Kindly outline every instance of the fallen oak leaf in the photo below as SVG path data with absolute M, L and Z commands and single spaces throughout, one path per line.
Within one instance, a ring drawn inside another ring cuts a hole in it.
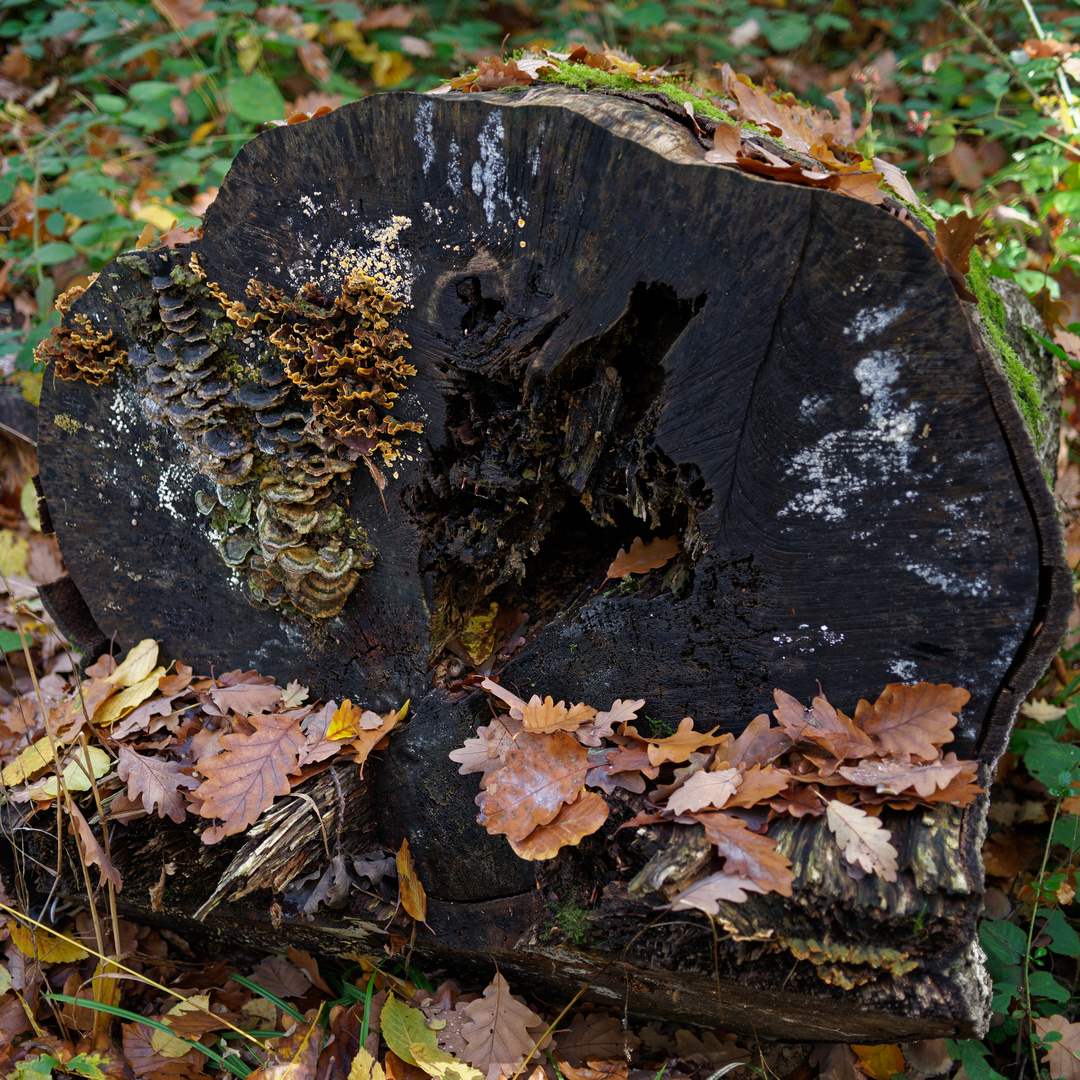
M 713 149 L 705 153 L 705 161 L 712 164 L 736 164 L 741 153 L 742 143 L 741 133 L 743 124 L 733 126 L 723 123 L 719 123 L 713 133 Z
M 1046 1017 L 1034 1018 L 1034 1027 L 1043 1041 L 1041 1046 L 1043 1062 L 1049 1067 L 1049 1076 L 1063 1080 L 1080 1080 L 1080 1023 L 1073 1023 L 1060 1013 Z M 1057 1033 L 1061 1037 L 1054 1042 L 1046 1038 L 1050 1033 Z
M 372 730 L 365 729 L 360 731 L 357 737 L 348 742 L 348 746 L 352 748 L 351 760 L 362 766 L 372 751 L 380 748 L 391 731 L 406 716 L 410 703 L 408 699 L 399 710 L 389 712 L 381 718 L 380 726 Z
M 647 752 L 649 763 L 656 767 L 666 762 L 680 763 L 687 760 L 690 754 L 707 746 L 711 746 L 724 741 L 726 736 L 712 736 L 718 726 L 703 734 L 694 730 L 692 717 L 685 717 L 674 734 L 665 738 L 648 740 Z
M 790 868 L 792 864 L 777 848 L 775 841 L 769 837 L 753 832 L 742 818 L 720 813 L 700 813 L 692 816 L 705 828 L 706 836 L 725 860 L 723 869 L 726 873 L 752 879 L 762 892 L 774 892 L 783 896 L 791 896 L 794 876 Z
M 426 924 L 427 902 L 426 892 L 417 875 L 409 849 L 408 839 L 404 839 L 396 857 L 396 866 L 398 874 L 399 892 L 399 902 L 409 916 L 418 922 Z
M 142 756 L 126 745 L 119 743 L 117 769 L 120 779 L 127 784 L 128 798 L 132 801 L 139 801 L 149 814 L 156 812 L 160 819 L 169 818 L 178 824 L 183 822 L 187 813 L 187 806 L 181 794 L 182 789 L 195 790 L 201 785 L 199 779 L 181 772 L 181 764 L 159 756 Z
M 70 817 L 72 830 L 77 836 L 80 855 L 84 863 L 98 866 L 102 887 L 106 880 L 111 883 L 116 893 L 120 893 L 122 888 L 121 875 L 108 858 L 81 811 L 73 800 L 69 800 L 66 809 Z
M 607 711 L 597 712 L 591 720 L 577 729 L 574 737 L 585 746 L 599 747 L 603 739 L 612 737 L 615 724 L 624 724 L 636 718 L 638 712 L 645 704 L 645 699 L 631 700 L 616 699 Z
M 822 748 L 838 760 L 863 758 L 878 752 L 874 742 L 855 722 L 832 706 L 823 694 L 814 698 L 811 707 L 805 708 L 792 696 L 776 688 L 773 695 L 778 708 L 772 713 L 793 742 L 810 742 Z
M 354 707 L 350 699 L 346 699 L 332 715 L 330 724 L 325 735 L 327 740 L 338 741 L 357 737 L 361 731 L 376 730 L 382 726 L 383 720 L 379 715 L 369 710 L 364 710 Z
M 730 765 L 768 765 L 790 749 L 793 744 L 791 737 L 780 727 L 773 727 L 768 715 L 760 714 L 751 721 L 723 755 Z
M 826 817 L 828 826 L 835 836 L 848 862 L 861 868 L 868 873 L 876 873 L 891 883 L 896 880 L 898 866 L 897 862 L 898 852 L 890 843 L 891 835 L 878 819 L 870 816 L 858 806 L 851 806 L 835 800 L 827 800 Z
M 208 694 L 219 710 L 230 711 L 243 716 L 250 716 L 261 713 L 266 713 L 278 706 L 282 698 L 282 689 L 275 685 L 262 685 L 250 683 L 243 683 L 238 685 L 209 689 Z
M 601 828 L 609 816 L 610 808 L 602 796 L 594 791 L 584 792 L 570 804 L 561 807 L 555 818 L 545 825 L 538 826 L 521 841 L 510 840 L 510 844 L 516 855 L 520 858 L 532 861 L 554 858 L 562 847 L 577 845 L 585 836 L 593 834 Z
M 667 808 L 677 815 L 710 808 L 720 810 L 736 792 L 742 780 L 742 775 L 737 768 L 727 768 L 712 772 L 700 770 L 691 775 L 668 799 Z
M 257 820 L 261 813 L 272 804 L 274 798 L 290 791 L 289 774 L 296 770 L 300 751 L 305 744 L 305 737 L 293 713 L 273 716 L 252 716 L 253 734 L 233 733 L 222 736 L 220 742 L 225 748 L 223 752 L 199 761 L 196 769 L 206 778 L 195 791 L 201 817 L 221 819 L 222 825 L 208 827 L 202 834 L 203 843 L 212 844 L 243 831 Z
M 471 1065 L 485 1073 L 488 1080 L 497 1080 L 500 1075 L 511 1078 L 528 1053 L 540 1048 L 530 1030 L 545 1027 L 543 1019 L 512 995 L 508 983 L 497 970 L 494 980 L 485 988 L 482 997 L 464 1006 L 470 1022 L 463 1027 L 461 1033 L 467 1044 L 461 1056 Z M 541 1042 L 544 1046 L 550 1037 Z
M 586 750 L 564 732 L 557 732 L 550 736 L 523 735 L 521 748 L 508 751 L 505 765 L 489 779 L 487 786 L 476 799 L 481 811 L 476 820 L 492 835 L 503 833 L 512 841 L 521 841 L 538 826 L 551 823 L 563 805 L 574 800 L 581 790 L 589 767 Z
M 742 772 L 741 781 L 734 795 L 728 799 L 725 805 L 729 808 L 742 807 L 747 808 L 764 804 L 787 788 L 792 780 L 792 774 L 786 770 L 776 768 L 770 765 L 763 766 L 755 764 Z
M 523 707 L 521 719 L 523 730 L 541 735 L 559 731 L 571 732 L 595 717 L 597 711 L 582 703 L 572 706 L 568 709 L 562 700 L 555 704 L 550 695 L 541 700 L 537 694 Z
M 663 566 L 678 554 L 680 545 L 677 537 L 673 535 L 665 539 L 657 538 L 646 544 L 639 537 L 635 537 L 628 552 L 621 548 L 606 572 L 605 580 L 626 577 L 632 574 L 643 574 Z
M 954 753 L 950 753 L 944 759 L 923 764 L 911 764 L 893 759 L 881 761 L 864 761 L 856 766 L 841 766 L 837 771 L 851 782 L 862 786 L 873 787 L 879 793 L 899 794 L 910 789 L 924 799 L 932 799 L 939 790 L 947 788 L 962 774 L 971 782 L 975 781 L 977 766 L 974 762 L 959 761 Z
M 665 909 L 670 911 L 697 910 L 710 915 L 719 914 L 719 902 L 743 903 L 750 892 L 761 893 L 767 892 L 753 880 L 720 871 L 695 882 L 678 894 Z
M 971 697 L 967 690 L 949 685 L 921 682 L 913 685 L 895 683 L 887 685 L 873 706 L 863 699 L 858 702 L 854 722 L 877 743 L 883 753 L 907 760 L 913 756 L 929 762 L 939 758 L 941 745 L 952 740 L 957 715 Z

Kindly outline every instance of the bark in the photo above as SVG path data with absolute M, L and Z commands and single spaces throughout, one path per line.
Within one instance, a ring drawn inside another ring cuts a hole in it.
M 931 249 L 886 211 L 831 192 L 778 184 L 707 164 L 693 131 L 642 103 L 546 87 L 508 95 L 380 96 L 259 137 L 242 150 L 194 245 L 123 255 L 71 309 L 91 327 L 67 361 L 85 369 L 127 351 L 102 385 L 47 378 L 42 401 L 41 478 L 71 579 L 64 602 L 86 601 L 80 639 L 157 637 L 168 654 L 200 667 L 252 667 L 382 711 L 412 700 L 411 720 L 364 780 L 311 781 L 328 832 L 356 853 L 408 839 L 433 907 L 416 949 L 434 962 L 489 962 L 529 982 L 626 1002 L 634 1010 L 792 1039 L 877 1042 L 976 1032 L 987 1019 L 973 940 L 982 887 L 979 851 L 986 807 L 891 820 L 903 870 L 895 886 L 850 877 L 816 822 L 772 826 L 800 875 L 795 898 L 760 897 L 725 908 L 716 933 L 704 917 L 656 918 L 656 887 L 695 865 L 695 839 L 656 828 L 614 831 L 637 807 L 618 802 L 608 828 L 548 864 L 527 864 L 475 823 L 475 776 L 460 777 L 447 757 L 489 713 L 483 695 L 454 689 L 450 663 L 489 608 L 529 613 L 525 646 L 501 666 L 504 685 L 606 708 L 613 698 L 646 698 L 648 715 L 736 732 L 770 705 L 774 686 L 808 700 L 818 685 L 845 711 L 891 682 L 951 682 L 972 692 L 951 749 L 991 765 L 1004 747 L 1016 709 L 1057 648 L 1073 593 L 1060 530 L 1039 458 L 1000 364 Z M 365 270 L 406 306 L 393 316 L 416 370 L 392 405 L 400 442 L 393 461 L 375 456 L 383 490 L 363 463 L 334 484 L 349 517 L 333 538 L 362 564 L 339 613 L 321 619 L 266 599 L 266 577 L 250 559 L 228 565 L 208 535 L 208 519 L 223 549 L 248 528 L 232 494 L 261 495 L 313 408 L 297 395 L 282 400 L 301 417 L 271 424 L 251 403 L 288 386 L 260 328 L 231 330 L 227 304 L 255 306 L 250 280 L 294 294 L 314 283 L 328 302 L 353 270 Z M 130 897 L 158 879 L 157 852 L 187 868 L 167 918 L 203 911 L 206 925 L 261 942 L 295 940 L 318 950 L 380 949 L 386 934 L 360 894 L 334 917 L 306 921 L 280 897 L 285 885 L 328 861 L 315 816 L 289 803 L 239 845 L 201 848 L 184 827 L 134 822 L 120 841 Z M 609 562 L 633 538 L 676 535 L 682 552 L 668 567 L 622 586 L 603 579 Z M 218 349 L 195 380 L 218 411 L 193 421 L 162 388 L 177 357 L 209 340 Z M 244 483 L 216 487 L 253 441 L 263 455 Z M 566 904 L 587 912 L 588 946 L 568 947 Z M 188 344 L 166 337 L 169 311 L 193 312 L 175 321 Z M 233 453 L 193 459 L 191 445 L 224 447 Z

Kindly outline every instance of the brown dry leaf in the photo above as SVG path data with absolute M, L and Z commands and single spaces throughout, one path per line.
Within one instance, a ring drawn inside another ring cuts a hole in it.
M 484 678 L 480 684 L 483 689 L 497 697 L 505 703 L 510 706 L 510 717 L 516 721 L 521 721 L 526 702 L 519 697 L 489 678 Z
M 303 1023 L 297 1023 L 287 1035 L 269 1041 L 270 1052 L 264 1065 L 250 1073 L 248 1080 L 314 1080 L 317 1063 L 325 1029 L 317 1022 L 316 1010 L 309 1010 Z
M 410 702 L 406 701 L 404 705 L 398 710 L 390 712 L 380 718 L 380 725 L 372 730 L 362 729 L 355 738 L 349 741 L 347 745 L 352 749 L 351 759 L 358 764 L 363 765 L 372 751 L 381 747 L 389 733 L 404 717 L 408 710 Z
M 202 12 L 206 0 L 152 0 L 153 7 L 164 17 L 169 24 L 179 30 L 186 31 L 196 22 L 205 19 L 213 19 L 213 13 Z
M 970 250 L 974 245 L 982 228 L 986 214 L 973 217 L 961 211 L 946 219 L 940 219 L 935 222 L 936 249 L 943 261 L 947 260 L 962 274 L 966 274 L 970 268 Z
M 194 790 L 200 786 L 199 780 L 182 772 L 180 764 L 161 756 L 141 756 L 121 742 L 118 747 L 118 758 L 117 769 L 120 779 L 127 784 L 128 799 L 139 800 L 148 813 L 156 813 L 160 819 L 170 818 L 178 824 L 184 821 L 187 811 L 187 805 L 181 793 L 181 789 Z
M 971 772 L 963 771 L 947 785 L 936 792 L 928 801 L 935 803 L 946 803 L 960 807 L 965 807 L 975 800 L 978 795 L 986 792 L 974 781 L 975 771 L 975 763 L 971 763 Z
M 982 855 L 985 872 L 988 876 L 1003 878 L 1011 880 L 1035 864 L 1042 848 L 1030 833 L 1018 833 L 1006 831 L 997 833 L 987 838 L 983 845 Z
M 236 686 L 213 688 L 208 691 L 209 695 L 218 709 L 227 712 L 231 711 L 243 716 L 249 716 L 270 711 L 278 706 L 282 697 L 282 689 L 275 685 L 261 685 L 249 683 L 243 683 Z
M 1067 1018 L 1059 1014 L 1034 1019 L 1034 1025 L 1040 1037 L 1044 1038 L 1051 1032 L 1060 1033 L 1061 1037 L 1058 1041 L 1043 1043 L 1043 1062 L 1049 1066 L 1050 1076 L 1057 1080 L 1080 1080 L 1080 1023 L 1069 1022 Z
M 691 754 L 707 746 L 711 746 L 724 741 L 725 736 L 712 736 L 717 727 L 704 734 L 693 730 L 693 718 L 685 717 L 680 723 L 676 733 L 665 738 L 648 741 L 647 752 L 649 763 L 655 767 L 667 762 L 680 763 L 686 761 Z M 634 767 L 625 765 L 621 768 Z
M 556 1055 L 559 1061 L 578 1067 L 587 1060 L 622 1059 L 640 1045 L 640 1041 L 632 1032 L 625 1030 L 618 1018 L 601 1012 L 575 1014 L 569 1028 L 556 1034 Z
M 522 735 L 522 748 L 509 751 L 503 768 L 492 776 L 478 798 L 480 813 L 477 820 L 492 834 L 505 834 L 512 841 L 521 841 L 536 828 L 552 821 L 564 804 L 573 801 L 581 790 L 589 767 L 586 750 L 566 733 L 557 732 L 550 736 Z
M 304 995 L 312 984 L 309 975 L 293 963 L 281 956 L 271 956 L 265 958 L 252 969 L 251 978 L 264 989 L 280 998 L 298 998 Z
M 612 736 L 615 725 L 626 723 L 636 719 L 637 713 L 645 703 L 644 699 L 632 700 L 615 699 L 608 711 L 597 712 L 590 722 L 577 729 L 575 736 L 582 745 L 593 747 L 599 747 L 604 739 Z
M 737 791 L 725 804 L 728 808 L 742 807 L 747 808 L 764 804 L 787 788 L 793 776 L 787 771 L 768 765 L 763 767 L 755 764 L 742 773 L 742 779 Z
M 624 1060 L 590 1060 L 583 1066 L 575 1068 L 566 1063 L 562 1063 L 562 1069 L 566 1080 L 628 1080 L 629 1070 L 628 1062 Z
M 294 965 L 301 969 L 311 983 L 328 995 L 332 995 L 332 990 L 321 975 L 317 962 L 308 952 L 289 946 L 287 950 L 287 955 Z
M 194 1027 L 196 1031 L 206 1023 L 205 1031 L 220 1029 L 217 1019 L 209 1010 L 209 992 L 201 995 L 194 995 L 178 1002 L 162 1015 L 151 1018 L 169 1027 L 169 1020 L 176 1018 L 178 1030 L 191 1031 L 191 1025 L 183 1023 L 184 1013 L 194 1014 Z M 175 1034 L 155 1029 L 150 1040 L 153 1050 L 165 1058 L 178 1058 L 184 1056 L 192 1048 Z
M 476 737 L 467 739 L 463 746 L 451 752 L 448 757 L 459 764 L 458 772 L 462 775 L 478 772 L 483 774 L 481 784 L 485 785 L 487 778 L 501 767 L 506 752 L 515 746 L 508 734 L 502 742 L 506 745 L 500 750 L 499 742 L 499 732 L 505 733 L 505 729 L 496 721 L 486 727 L 478 729 Z
M 856 1064 L 857 1060 L 853 1052 L 848 1045 L 839 1043 L 816 1044 L 808 1061 L 819 1069 L 819 1080 L 863 1080 L 863 1074 Z
M 827 807 L 827 822 L 846 858 L 851 864 L 859 866 L 868 873 L 875 873 L 891 882 L 896 880 L 898 851 L 890 844 L 891 835 L 878 819 L 870 816 L 859 807 L 847 805 L 837 800 L 829 800 Z
M 161 1055 L 153 1048 L 151 1040 L 155 1030 L 145 1024 L 126 1023 L 121 1026 L 123 1050 L 124 1057 L 137 1077 L 152 1077 L 156 1080 L 191 1080 L 205 1075 L 199 1067 L 206 1060 L 204 1054 L 189 1048 L 187 1053 L 178 1058 L 167 1058 Z
M 865 761 L 856 766 L 841 766 L 837 771 L 852 783 L 875 788 L 877 792 L 897 794 L 912 789 L 922 798 L 938 801 L 935 796 L 963 774 L 971 783 L 975 781 L 977 763 L 959 761 L 954 753 L 950 753 L 943 760 L 922 764 L 911 764 L 897 760 Z
M 823 695 L 815 697 L 810 708 L 805 708 L 793 697 L 776 688 L 773 695 L 778 707 L 773 714 L 793 741 L 811 742 L 825 750 L 839 760 L 850 759 L 861 759 L 877 752 L 874 742 L 846 715 L 834 709 Z
M 68 800 L 66 808 L 71 819 L 72 830 L 77 836 L 80 855 L 84 863 L 97 866 L 100 872 L 102 886 L 107 879 L 118 894 L 122 887 L 121 875 L 108 858 L 105 852 L 79 808 L 73 800 Z
M 639 537 L 635 537 L 628 552 L 621 548 L 606 572 L 606 579 L 627 577 L 631 574 L 643 574 L 663 566 L 678 554 L 680 549 L 679 540 L 675 535 L 665 539 L 657 538 L 646 544 Z
M 541 1017 L 512 996 L 506 980 L 497 972 L 495 978 L 485 989 L 481 998 L 466 1005 L 465 1010 L 471 1022 L 462 1028 L 462 1034 L 466 1041 L 466 1048 L 462 1055 L 469 1064 L 486 1073 L 487 1080 L 497 1080 L 500 1075 L 511 1077 L 537 1042 L 529 1030 L 546 1026 Z
M 879 188 L 883 178 L 881 174 L 871 171 L 864 171 L 856 166 L 853 166 L 831 175 L 825 185 L 831 189 L 877 206 L 885 200 L 885 193 Z
M 767 765 L 788 751 L 793 744 L 787 733 L 781 727 L 772 727 L 769 715 L 761 714 L 753 719 L 724 754 L 724 758 L 732 765 Z
M 861 699 L 856 709 L 855 721 L 864 732 L 874 738 L 884 753 L 906 760 L 913 756 L 931 762 L 940 756 L 940 746 L 952 740 L 958 713 L 970 699 L 969 691 L 946 684 L 937 685 L 921 681 L 914 685 L 895 683 L 887 686 L 873 706 Z
M 296 769 L 300 750 L 304 746 L 305 737 L 296 719 L 290 715 L 277 716 L 254 716 L 251 721 L 255 729 L 252 734 L 233 733 L 223 736 L 220 741 L 225 752 L 198 761 L 198 771 L 206 778 L 196 791 L 196 798 L 200 800 L 199 816 L 220 819 L 223 824 L 209 827 L 202 834 L 203 843 L 217 843 L 226 836 L 238 834 L 255 822 L 264 809 L 270 806 L 276 796 L 286 794 L 290 789 L 288 775 Z
M 761 892 L 774 892 L 783 896 L 791 896 L 794 876 L 790 868 L 792 863 L 777 849 L 776 842 L 769 837 L 751 831 L 744 819 L 719 813 L 701 813 L 693 816 L 703 825 L 708 840 L 716 846 L 718 854 L 725 859 L 723 872 L 753 879 Z
M 748 1052 L 738 1046 L 735 1035 L 705 1030 L 696 1035 L 685 1029 L 677 1029 L 675 1037 L 675 1055 L 685 1063 L 700 1066 L 712 1070 L 731 1061 L 749 1061 L 750 1056 Z
M 522 726 L 525 731 L 540 734 L 546 734 L 558 731 L 572 732 L 595 717 L 598 711 L 581 703 L 568 708 L 562 700 L 555 704 L 549 695 L 541 701 L 539 695 L 534 695 L 522 710 Z
M 562 847 L 576 845 L 585 837 L 599 830 L 607 819 L 610 810 L 602 795 L 592 791 L 583 793 L 571 803 L 562 807 L 552 821 L 535 829 L 520 841 L 509 841 L 517 857 L 528 860 L 543 860 L 553 858 Z
M 892 1075 L 905 1073 L 906 1064 L 899 1046 L 895 1044 L 867 1045 L 851 1044 L 851 1049 L 856 1055 L 864 1073 L 875 1080 L 891 1080 Z
M 521 70 L 516 62 L 512 59 L 506 64 L 500 58 L 492 56 L 480 61 L 472 87 L 477 90 L 493 90 L 515 85 L 529 85 L 535 80 L 535 76 L 526 71 Z
M 425 890 L 417 875 L 409 850 L 408 840 L 404 839 L 397 854 L 396 861 L 398 876 L 400 902 L 409 916 L 421 923 L 426 923 L 427 899 Z
M 736 164 L 740 155 L 742 144 L 741 132 L 743 124 L 733 126 L 723 123 L 719 123 L 714 131 L 713 138 L 713 149 L 705 154 L 705 161 L 714 164 Z
M 712 808 L 718 810 L 725 806 L 738 789 L 743 776 L 737 768 L 728 768 L 713 772 L 698 771 L 693 774 L 668 799 L 667 808 L 676 814 L 680 814 Z
M 767 892 L 753 880 L 724 872 L 717 872 L 694 883 L 675 897 L 668 909 L 674 911 L 695 909 L 710 915 L 719 914 L 719 902 L 743 903 L 750 892 L 762 893 Z

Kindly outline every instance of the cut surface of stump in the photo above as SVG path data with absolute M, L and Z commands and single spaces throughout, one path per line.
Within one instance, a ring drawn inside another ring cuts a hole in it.
M 774 687 L 809 700 L 819 683 L 840 708 L 896 682 L 953 683 L 972 693 L 949 750 L 990 764 L 1003 748 L 1016 708 L 1057 647 L 1072 589 L 1050 493 L 1007 381 L 930 247 L 884 210 L 828 191 L 778 184 L 707 164 L 692 131 L 638 103 L 547 87 L 511 94 L 383 95 L 259 137 L 242 149 L 194 243 L 121 255 L 71 307 L 61 366 L 76 379 L 46 378 L 39 437 L 42 486 L 72 580 L 105 638 L 158 638 L 167 653 L 199 668 L 250 667 L 383 712 L 412 700 L 411 722 L 369 766 L 370 837 L 393 848 L 406 836 L 436 911 L 416 947 L 434 957 L 493 957 L 507 970 L 565 985 L 591 977 L 601 998 L 628 986 L 632 1008 L 787 1037 L 875 1042 L 978 1030 L 985 1005 L 972 944 L 982 885 L 978 853 L 985 807 L 894 817 L 900 881 L 852 880 L 815 823 L 782 823 L 783 846 L 801 872 L 796 894 L 725 906 L 717 976 L 710 928 L 702 915 L 636 937 L 656 914 L 626 888 L 654 860 L 671 859 L 670 825 L 614 833 L 632 810 L 622 805 L 605 830 L 548 864 L 525 863 L 475 822 L 476 777 L 459 775 L 447 755 L 490 715 L 485 694 L 454 689 L 448 666 L 483 662 L 502 627 L 526 642 L 500 670 L 503 686 L 604 708 L 615 698 L 645 698 L 649 716 L 737 733 L 771 706 Z M 265 928 L 275 880 L 230 901 L 254 867 L 249 853 L 232 867 L 205 854 L 178 914 L 216 897 L 209 924 Z M 359 900 L 355 909 L 280 931 L 319 949 L 380 940 Z M 568 897 L 592 912 L 593 941 L 576 959 L 545 932 L 544 896 Z M 604 580 L 618 548 L 668 535 L 679 539 L 678 557 L 640 577 Z M 161 846 L 175 852 L 192 830 L 155 823 Z M 740 1001 L 716 1002 L 716 979 L 737 990 Z M 151 838 L 132 825 L 132 859 Z

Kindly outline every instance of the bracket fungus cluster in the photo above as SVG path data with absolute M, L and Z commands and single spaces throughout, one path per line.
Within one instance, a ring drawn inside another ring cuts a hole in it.
M 414 368 L 401 359 L 409 341 L 388 320 L 403 307 L 375 278 L 357 271 L 343 281 L 340 298 L 327 303 L 317 288 L 306 285 L 292 301 L 277 289 L 252 279 L 247 290 L 253 310 L 207 280 L 195 256 L 180 249 L 160 248 L 123 254 L 117 261 L 134 272 L 145 287 L 120 306 L 132 347 L 126 351 L 71 307 L 82 291 L 64 297 L 65 322 L 40 349 L 38 358 L 54 362 L 57 376 L 101 385 L 126 361 L 136 376 L 144 414 L 152 422 L 168 426 L 183 444 L 190 464 L 216 485 L 214 493 L 198 491 L 195 505 L 208 519 L 208 534 L 226 563 L 237 570 L 252 601 L 322 619 L 336 615 L 376 555 L 364 531 L 347 515 L 349 476 L 362 458 L 377 480 L 382 480 L 370 457 L 376 451 L 392 462 L 399 430 L 421 430 L 417 422 L 398 423 L 388 414 Z

